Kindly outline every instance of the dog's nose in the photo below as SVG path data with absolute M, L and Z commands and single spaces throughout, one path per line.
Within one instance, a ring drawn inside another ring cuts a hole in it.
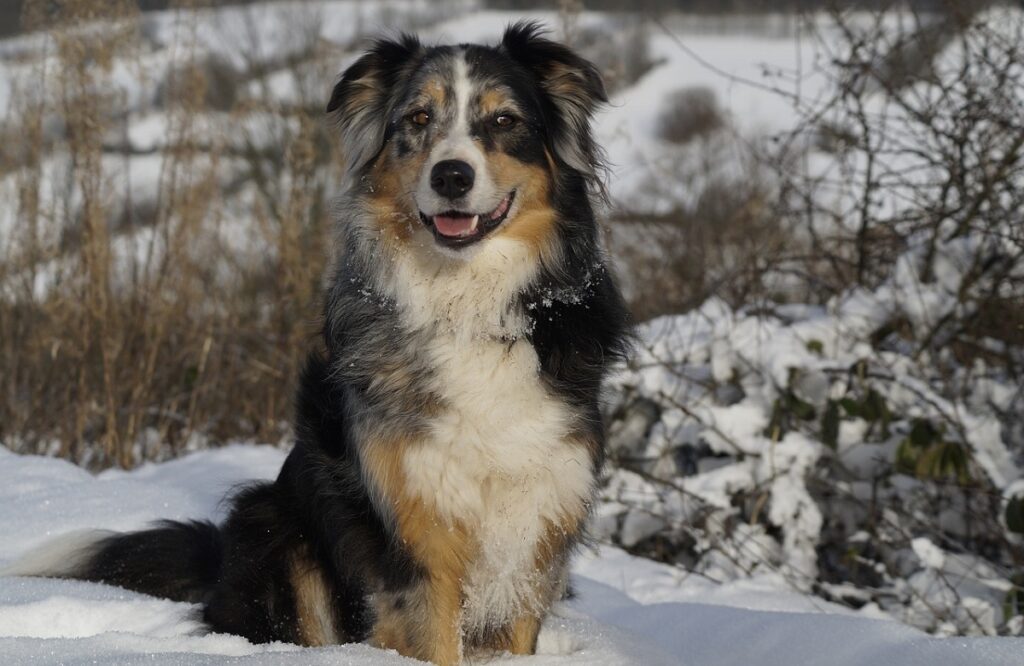
M 448 199 L 455 199 L 460 197 L 473 187 L 475 176 L 473 168 L 466 162 L 459 160 L 444 160 L 439 162 L 432 168 L 430 182 L 435 192 Z

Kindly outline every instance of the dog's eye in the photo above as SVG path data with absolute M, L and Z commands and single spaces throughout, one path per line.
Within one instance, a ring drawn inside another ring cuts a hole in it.
M 423 127 L 427 126 L 430 121 L 430 114 L 424 110 L 417 110 L 410 115 L 409 118 L 411 122 L 418 126 Z
M 495 123 L 498 127 L 507 128 L 513 125 L 516 121 L 515 117 L 509 114 L 500 114 L 495 117 Z

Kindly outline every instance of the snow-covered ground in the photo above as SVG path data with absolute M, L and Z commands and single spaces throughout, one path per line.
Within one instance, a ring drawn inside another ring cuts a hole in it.
M 802 664 L 972 664 L 1020 664 L 1024 638 L 933 638 L 895 622 L 865 618 L 815 599 L 742 582 L 715 586 L 674 568 L 633 557 L 616 548 L 604 547 L 581 554 L 575 565 L 576 600 L 560 605 L 544 626 L 537 656 L 498 661 L 551 665 L 678 664 L 697 666 L 758 663 L 764 666 Z M 85 582 L 0 577 L 0 652 L 4 664 L 260 664 L 281 663 L 326 664 L 401 664 L 413 661 L 362 644 L 312 649 L 283 644 L 254 645 L 236 636 L 204 634 L 192 617 L 192 606 Z M 134 529 L 160 518 L 220 518 L 226 509 L 221 499 L 235 484 L 254 478 L 273 478 L 286 453 L 270 446 L 234 445 L 127 472 L 112 470 L 94 476 L 60 459 L 15 455 L 0 447 L 0 567 L 55 535 L 80 528 Z

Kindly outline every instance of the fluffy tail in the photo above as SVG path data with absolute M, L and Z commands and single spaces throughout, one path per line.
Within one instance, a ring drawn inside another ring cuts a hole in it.
M 219 578 L 222 558 L 221 532 L 211 523 L 162 521 L 151 529 L 123 534 L 97 530 L 70 533 L 45 544 L 0 570 L 0 576 L 37 576 L 79 579 L 105 583 L 148 594 L 178 601 L 202 602 Z

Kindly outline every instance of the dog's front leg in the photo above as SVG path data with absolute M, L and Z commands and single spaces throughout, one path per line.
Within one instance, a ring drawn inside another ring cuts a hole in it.
M 568 585 L 568 555 L 571 544 L 577 542 L 586 512 L 581 508 L 577 513 L 556 522 L 550 522 L 546 525 L 544 535 L 538 544 L 535 555 L 535 569 L 533 575 L 534 601 L 502 631 L 495 633 L 486 648 L 524 655 L 534 654 L 541 625 L 553 602 L 565 596 Z
M 537 639 L 541 626 L 541 618 L 533 614 L 524 614 L 512 623 L 507 633 L 494 647 L 500 650 L 509 652 L 518 655 L 528 655 L 535 654 Z
M 425 619 L 421 628 L 421 637 L 428 647 L 423 657 L 441 666 L 459 664 L 463 653 L 461 621 L 462 595 L 461 582 L 462 576 L 453 570 L 444 569 L 431 572 L 427 587 Z
M 448 579 L 443 575 L 428 575 L 423 580 L 402 591 L 377 595 L 375 613 L 376 618 L 371 643 L 383 649 L 393 649 L 404 655 L 446 666 L 458 664 L 462 655 L 461 626 L 461 592 L 456 586 L 458 582 Z
M 404 592 L 390 595 L 390 602 L 378 609 L 378 619 L 373 641 L 381 647 L 394 648 L 404 655 L 430 661 L 441 666 L 454 666 L 462 659 L 462 585 L 469 555 L 470 543 L 467 532 L 460 524 L 447 524 L 418 503 L 414 507 L 401 512 L 399 526 L 403 539 L 424 571 L 423 577 Z

